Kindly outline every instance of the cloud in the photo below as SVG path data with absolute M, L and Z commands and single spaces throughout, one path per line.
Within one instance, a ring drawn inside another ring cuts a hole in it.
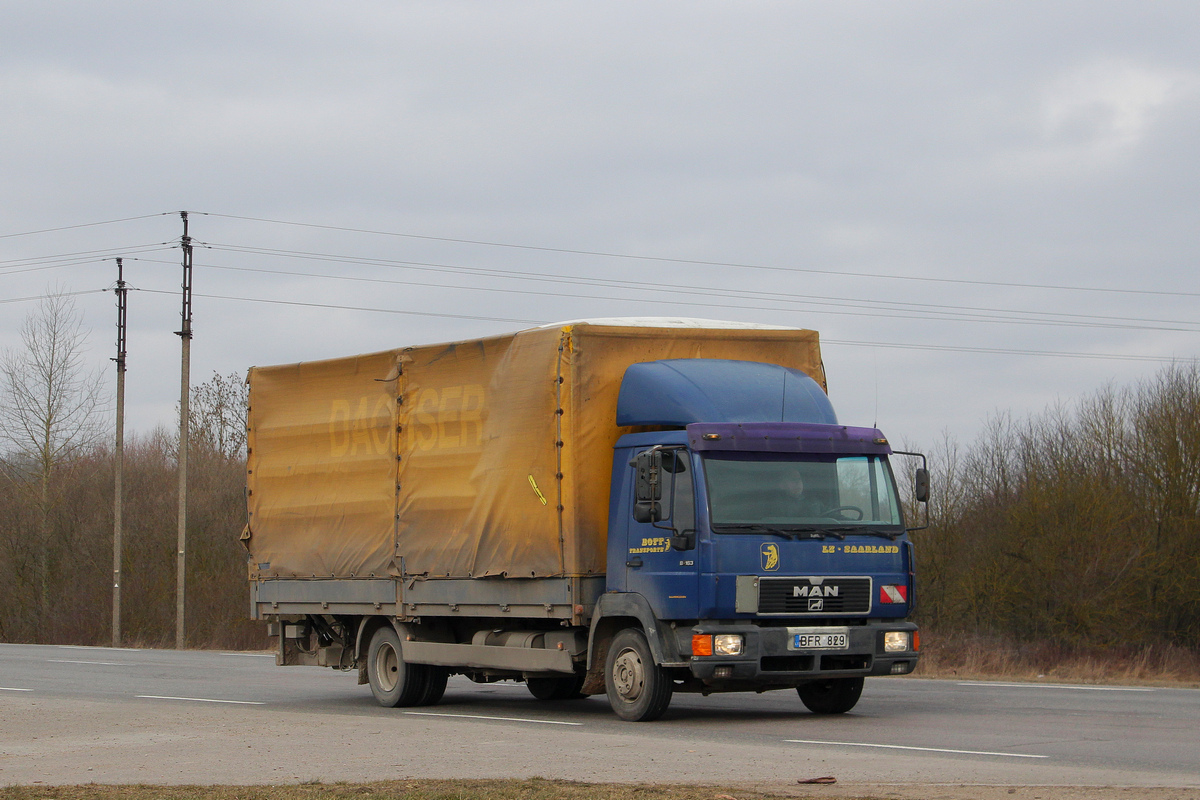
M 1100 158 L 1113 156 L 1140 146 L 1156 122 L 1177 103 L 1194 98 L 1200 79 L 1195 73 L 1147 66 L 1131 62 L 1097 62 L 1083 65 L 1058 78 L 1041 93 L 1041 119 L 1043 135 L 1047 142 Z
M 1049 180 L 1090 181 L 1128 169 L 1131 164 L 1153 155 L 1149 151 L 1173 116 L 1188 108 L 1195 112 L 1200 95 L 1200 72 L 1160 66 L 1123 59 L 1104 59 L 1078 64 L 1046 79 L 1036 90 L 1024 111 L 1014 110 L 1025 119 L 1024 134 L 1019 146 L 1002 151 L 997 172 L 1025 181 L 1045 183 Z

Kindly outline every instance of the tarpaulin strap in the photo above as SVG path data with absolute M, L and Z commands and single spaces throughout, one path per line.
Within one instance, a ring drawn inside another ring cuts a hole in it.
M 556 395 L 555 412 L 556 427 L 555 442 L 556 464 L 556 479 L 558 534 L 560 557 L 560 569 L 565 573 L 566 567 L 563 517 L 564 509 L 563 484 L 563 422 L 564 412 L 562 403 L 563 369 L 565 354 L 570 346 L 570 327 L 563 329 L 560 339 L 559 356 L 557 360 L 555 386 Z

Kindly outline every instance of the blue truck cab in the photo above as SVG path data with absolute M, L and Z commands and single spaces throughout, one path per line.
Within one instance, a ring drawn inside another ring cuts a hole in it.
M 880 430 L 840 425 L 825 392 L 805 373 L 776 365 L 741 361 L 682 359 L 633 364 L 626 370 L 618 402 L 616 424 L 639 431 L 623 435 L 614 446 L 607 552 L 606 588 L 592 622 L 592 640 L 610 642 L 591 656 L 603 660 L 607 694 L 616 714 L 628 720 L 649 720 L 663 714 L 674 691 L 713 692 L 796 688 L 802 702 L 816 713 L 843 713 L 857 704 L 865 676 L 909 674 L 918 662 L 918 626 L 908 621 L 915 599 L 913 555 L 890 458 L 894 453 Z M 928 472 L 916 470 L 917 500 L 927 500 Z M 620 630 L 620 619 L 636 619 L 638 625 Z

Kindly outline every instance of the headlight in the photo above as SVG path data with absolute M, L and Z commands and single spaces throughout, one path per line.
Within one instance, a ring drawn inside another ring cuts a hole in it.
M 743 654 L 744 644 L 742 635 L 738 634 L 718 634 L 713 637 L 714 641 L 713 649 L 715 655 L 737 656 Z
M 906 631 L 890 631 L 884 633 L 884 652 L 906 652 L 910 650 L 910 632 Z

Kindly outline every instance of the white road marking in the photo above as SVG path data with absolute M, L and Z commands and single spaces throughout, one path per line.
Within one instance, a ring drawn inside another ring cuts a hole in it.
M 223 652 L 219 654 L 223 656 L 248 657 L 275 658 L 274 653 L 250 653 L 228 652 Z
M 33 689 L 24 688 L 0 687 L 0 691 L 25 692 L 29 692 Z
M 1046 759 L 1050 756 L 1004 752 L 979 751 L 909 746 L 852 742 L 844 742 L 813 740 L 788 739 L 783 741 L 790 743 L 798 743 L 835 746 L 862 747 L 888 749 L 955 754 L 994 756 L 1019 758 Z
M 262 701 L 246 701 L 219 699 L 167 696 L 139 695 L 136 698 L 143 699 L 156 699 L 186 701 L 215 703 L 234 704 L 265 705 L 266 703 Z
M 119 648 L 91 646 L 58 645 L 54 647 L 61 649 L 92 650 L 106 650 L 120 652 L 140 652 L 140 648 Z
M 1037 688 L 1096 691 L 1135 692 L 1155 692 L 1155 688 L 1141 687 L 1119 687 L 1076 685 L 1054 684 L 1014 683 L 988 682 L 957 682 L 961 686 L 998 687 L 1013 688 Z
M 52 659 L 46 659 L 50 663 L 84 664 L 116 666 L 123 666 L 125 665 L 115 662 L 92 661 L 78 660 Z
M 401 713 L 409 715 L 488 720 L 499 721 L 509 721 L 570 726 L 581 726 L 585 723 L 523 718 L 447 713 L 406 711 Z

